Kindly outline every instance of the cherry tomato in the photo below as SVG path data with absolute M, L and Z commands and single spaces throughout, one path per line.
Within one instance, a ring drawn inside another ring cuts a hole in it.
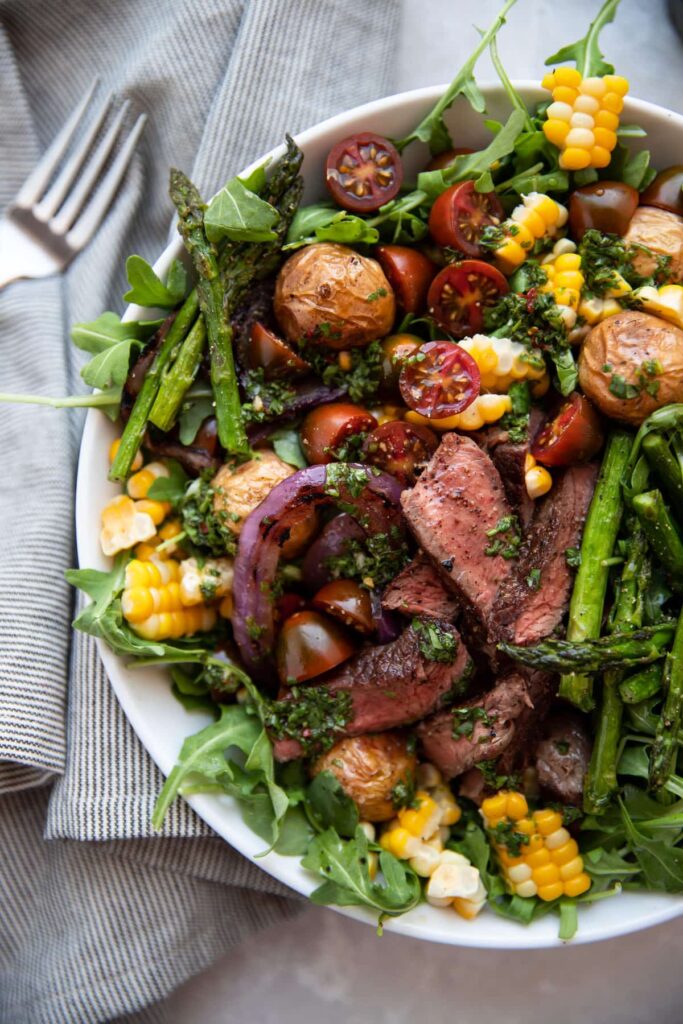
M 406 333 L 389 335 L 380 343 L 383 355 L 381 366 L 381 382 L 380 387 L 382 392 L 385 396 L 394 397 L 398 394 L 400 373 L 404 363 L 407 358 L 416 354 L 425 342 L 418 336 Z
M 683 166 L 678 165 L 667 168 L 660 172 L 649 186 L 645 189 L 640 198 L 641 204 L 658 207 L 683 216 Z
M 385 471 L 404 483 L 412 486 L 428 462 L 438 446 L 438 439 L 431 429 L 424 426 L 399 420 L 395 420 L 381 425 L 369 434 L 363 445 L 363 455 L 364 461 Z
M 416 314 L 421 312 L 425 307 L 428 289 L 437 269 L 431 260 L 418 250 L 406 246 L 392 245 L 380 245 L 375 249 L 374 253 L 394 291 L 398 305 L 406 312 Z
M 457 147 L 445 151 L 433 157 L 426 166 L 425 171 L 441 170 L 451 165 L 457 156 L 471 154 L 473 150 L 466 147 Z
M 451 186 L 438 197 L 432 207 L 429 218 L 429 226 L 430 234 L 439 245 L 451 247 L 469 256 L 481 256 L 482 250 L 479 241 L 485 227 L 499 225 L 505 216 L 502 205 L 494 192 L 477 192 L 473 181 L 469 180 Z
M 325 464 L 335 460 L 335 451 L 352 435 L 368 432 L 377 426 L 377 421 L 369 412 L 361 407 L 348 403 L 341 402 L 322 405 L 308 413 L 302 425 L 300 433 L 302 446 L 307 459 L 312 464 Z
M 340 624 L 316 611 L 300 611 L 289 617 L 284 623 L 277 642 L 276 659 L 279 678 L 283 685 L 302 682 L 327 672 L 353 655 L 356 649 L 350 636 Z
M 571 236 L 579 242 L 586 231 L 592 228 L 604 233 L 624 235 L 640 199 L 638 191 L 631 186 L 622 182 L 599 181 L 577 189 L 571 194 L 569 206 L 569 225 Z
M 399 191 L 403 180 L 403 167 L 397 150 L 387 139 L 369 132 L 364 132 L 346 138 L 335 145 L 327 157 L 325 175 L 326 185 L 334 200 L 344 209 L 357 213 L 365 213 L 375 211 L 393 199 Z
M 193 441 L 191 446 L 195 448 L 199 448 L 207 451 L 210 456 L 214 455 L 216 451 L 218 441 L 217 436 L 217 422 L 215 417 L 211 416 L 204 420 L 199 429 Z
M 500 297 L 509 291 L 509 285 L 504 275 L 491 265 L 479 260 L 465 260 L 459 263 L 450 265 L 441 270 L 432 283 L 428 296 L 428 308 L 438 325 L 454 337 L 459 338 L 475 334 L 482 330 L 484 322 L 484 309 L 496 303 Z
M 454 342 L 440 341 L 426 343 L 415 358 L 404 366 L 399 381 L 401 395 L 408 406 L 425 417 L 439 419 L 454 415 L 462 411 L 472 403 L 480 392 L 480 374 L 476 363 L 466 351 Z
M 321 588 L 313 599 L 312 603 L 315 608 L 328 614 L 346 625 L 354 628 L 363 634 L 368 635 L 374 632 L 375 625 L 372 613 L 372 607 L 369 593 L 354 581 L 341 579 L 332 581 Z
M 535 438 L 530 452 L 537 461 L 549 466 L 566 466 L 585 461 L 594 456 L 602 447 L 604 436 L 598 415 L 586 397 L 575 392 L 564 401 L 554 417 L 546 421 Z
M 278 622 L 282 622 L 296 613 L 305 609 L 306 605 L 306 600 L 299 594 L 292 592 L 284 592 L 274 603 L 275 617 Z
M 290 377 L 303 375 L 311 370 L 310 365 L 304 360 L 283 340 L 258 320 L 251 325 L 250 336 L 249 358 L 253 368 L 263 368 L 266 378 Z

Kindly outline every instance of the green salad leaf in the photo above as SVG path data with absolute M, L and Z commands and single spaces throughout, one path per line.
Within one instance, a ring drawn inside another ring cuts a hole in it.
M 137 353 L 160 325 L 160 321 L 138 322 L 134 321 L 122 322 L 118 314 L 108 311 L 99 316 L 96 320 L 88 323 L 77 323 L 72 327 L 71 336 L 76 347 L 91 354 L 93 358 L 81 369 L 81 376 L 85 383 L 94 388 L 105 390 L 111 388 L 119 388 L 119 394 L 127 376 L 132 355 Z
M 321 830 L 332 828 L 342 837 L 354 837 L 359 821 L 359 814 L 357 805 L 345 792 L 339 780 L 330 771 L 324 771 L 317 774 L 310 784 L 307 791 L 307 799 L 311 811 L 320 824 Z
M 187 287 L 187 274 L 182 262 L 176 259 L 171 263 L 165 285 L 160 279 L 150 264 L 140 255 L 130 255 L 126 262 L 126 273 L 130 288 L 123 297 L 125 301 L 147 307 L 171 308 L 179 304 L 184 297 Z
M 278 235 L 273 229 L 278 222 L 280 215 L 272 205 L 260 197 L 238 177 L 230 180 L 214 197 L 210 202 L 204 213 L 204 226 L 207 238 L 212 242 L 217 242 L 225 238 L 240 242 L 265 242 L 277 240 Z
M 288 464 L 298 469 L 304 469 L 308 464 L 302 449 L 299 432 L 295 429 L 283 427 L 273 432 L 270 437 L 274 450 L 278 457 Z
M 160 476 L 155 479 L 148 490 L 147 497 L 153 500 L 169 502 L 174 506 L 178 506 L 184 497 L 189 479 L 182 467 L 175 459 L 164 459 L 164 463 L 169 471 L 169 477 Z
M 576 42 L 563 47 L 545 61 L 546 66 L 559 64 L 569 61 L 575 62 L 577 69 L 584 77 L 601 76 L 614 73 L 614 66 L 605 61 L 599 46 L 599 37 L 604 26 L 613 21 L 619 4 L 621 0 L 606 0 L 595 18 L 591 23 L 585 36 Z
M 283 250 L 292 250 L 319 241 L 326 241 L 349 245 L 374 244 L 380 239 L 378 230 L 361 217 L 340 210 L 330 203 L 319 203 L 311 206 L 301 208 L 294 216 L 287 235 L 287 242 Z
M 180 442 L 184 445 L 192 445 L 204 420 L 214 414 L 214 402 L 212 398 L 203 396 L 195 398 L 188 396 L 182 405 L 178 421 Z

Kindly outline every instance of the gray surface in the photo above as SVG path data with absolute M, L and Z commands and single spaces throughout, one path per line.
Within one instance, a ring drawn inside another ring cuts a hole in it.
M 602 944 L 545 952 L 501 953 L 440 947 L 386 934 L 380 941 L 369 928 L 314 908 L 300 919 L 256 937 L 179 991 L 166 1005 L 169 1024 L 233 1024 L 307 1024 L 320 1021 L 326 1024 L 413 1024 L 417 1020 L 431 1022 L 538 1024 L 583 1021 L 593 1024 L 665 1024 L 683 1021 L 683 982 L 676 966 L 683 943 L 683 924 L 678 922 Z M 630 81 L 632 94 L 683 111 L 683 51 L 667 19 L 664 0 L 623 0 L 617 23 L 604 31 L 604 51 Z M 400 90 L 449 80 L 475 38 L 471 22 L 486 26 L 500 6 L 499 0 L 404 0 L 403 46 L 397 57 Z M 544 56 L 582 34 L 599 1 L 519 0 L 500 39 L 500 52 L 511 77 L 539 78 Z M 494 78 L 488 62 L 481 60 L 480 80 Z

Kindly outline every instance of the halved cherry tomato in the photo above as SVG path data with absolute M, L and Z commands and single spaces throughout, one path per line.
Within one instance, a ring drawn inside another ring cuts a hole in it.
M 274 609 L 276 621 L 280 622 L 284 621 L 296 613 L 305 609 L 306 605 L 306 600 L 300 595 L 294 592 L 289 591 L 282 594 L 275 602 Z
M 441 170 L 451 165 L 457 156 L 471 154 L 473 150 L 466 147 L 457 147 L 445 151 L 433 157 L 426 166 L 425 171 Z
M 430 259 L 418 250 L 406 246 L 392 245 L 379 245 L 374 251 L 374 255 L 380 264 L 394 291 L 398 305 L 406 312 L 416 314 L 424 309 L 430 283 L 438 270 Z
M 206 450 L 211 457 L 215 454 L 218 441 L 217 436 L 217 422 L 215 417 L 211 416 L 204 420 L 199 429 L 192 443 L 192 447 Z
M 283 340 L 258 320 L 251 325 L 250 336 L 249 358 L 253 368 L 263 368 L 266 378 L 291 377 L 304 375 L 311 370 L 310 365 L 304 360 Z
M 480 374 L 476 362 L 462 347 L 450 340 L 426 343 L 417 355 L 403 367 L 399 380 L 401 395 L 408 406 L 425 417 L 437 419 L 455 415 L 469 406 L 480 393 Z
M 479 241 L 485 227 L 499 225 L 505 216 L 502 205 L 494 192 L 477 192 L 473 181 L 468 180 L 449 187 L 437 198 L 432 207 L 429 218 L 429 226 L 430 234 L 439 245 L 451 247 L 469 256 L 481 256 L 482 250 Z
M 312 603 L 315 608 L 328 614 L 348 626 L 352 627 L 365 635 L 371 634 L 375 628 L 370 597 L 369 593 L 353 580 L 340 579 L 332 581 L 321 588 L 313 599 Z
M 276 659 L 279 678 L 283 685 L 302 682 L 324 673 L 351 657 L 355 651 L 355 646 L 350 636 L 340 624 L 316 611 L 300 611 L 289 617 L 283 625 L 277 642 Z
M 660 172 L 653 181 L 645 190 L 640 197 L 640 204 L 654 206 L 668 211 L 683 216 L 683 166 L 678 165 L 667 168 Z
M 381 379 L 380 388 L 383 395 L 394 398 L 398 393 L 400 372 L 406 359 L 416 354 L 425 342 L 418 336 L 406 333 L 389 335 L 380 343 L 383 355 L 381 366 Z
M 365 440 L 363 447 L 363 457 L 365 462 L 380 468 L 408 485 L 414 484 L 421 471 L 423 470 L 438 446 L 438 438 L 430 428 L 400 420 L 395 420 L 381 425 L 371 432 Z
M 428 308 L 438 325 L 454 337 L 459 338 L 475 334 L 482 330 L 484 322 L 484 309 L 496 303 L 500 297 L 509 291 L 509 285 L 504 275 L 491 265 L 479 260 L 466 260 L 446 267 L 435 277 L 428 294 Z
M 585 396 L 575 392 L 561 405 L 556 415 L 545 423 L 536 436 L 531 447 L 531 453 L 536 460 L 547 466 L 567 466 L 586 461 L 594 456 L 603 445 L 604 437 L 600 421 L 596 411 Z
M 311 464 L 325 464 L 335 460 L 335 453 L 351 435 L 366 433 L 378 426 L 375 417 L 364 408 L 348 403 L 330 403 L 317 407 L 307 414 L 300 431 L 301 443 L 307 459 Z
M 362 132 L 346 138 L 335 145 L 327 157 L 325 175 L 326 185 L 335 201 L 344 209 L 357 213 L 365 213 L 374 211 L 394 198 L 399 191 L 403 180 L 403 169 L 399 153 L 389 140 L 369 132 Z
M 587 229 L 595 229 L 604 233 L 611 233 L 624 236 L 641 198 L 637 190 L 624 182 L 599 181 L 577 189 L 571 195 L 569 205 L 569 225 L 572 238 L 580 241 Z

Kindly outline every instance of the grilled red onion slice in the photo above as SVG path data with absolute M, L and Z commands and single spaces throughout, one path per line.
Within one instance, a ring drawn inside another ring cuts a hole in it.
M 234 636 L 248 670 L 262 678 L 270 674 L 275 633 L 271 589 L 277 570 L 282 546 L 286 541 L 293 525 L 313 507 L 340 506 L 357 520 L 367 533 L 385 532 L 393 526 L 403 527 L 399 499 L 404 486 L 390 476 L 360 465 L 331 464 L 311 466 L 296 473 L 276 486 L 265 499 L 248 517 L 241 532 L 234 567 L 233 591 L 235 606 L 232 620 Z M 361 489 L 354 485 L 363 479 L 359 474 L 364 474 L 367 483 Z
M 342 513 L 330 520 L 323 529 L 320 535 L 311 545 L 305 555 L 302 566 L 304 584 L 311 593 L 315 593 L 333 578 L 327 564 L 329 559 L 343 554 L 348 540 L 360 540 L 365 536 L 365 532 L 356 519 L 348 513 Z

